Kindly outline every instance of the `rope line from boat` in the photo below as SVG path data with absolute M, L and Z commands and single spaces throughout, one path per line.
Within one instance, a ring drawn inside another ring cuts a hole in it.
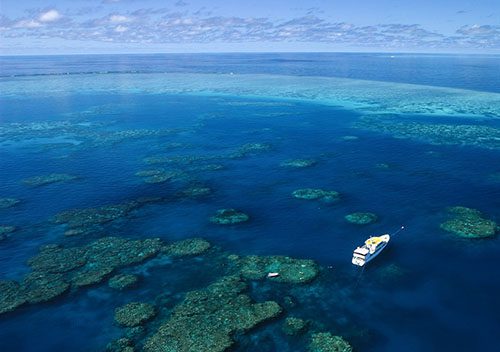
M 365 266 L 362 266 L 360 271 L 356 280 L 356 284 L 355 284 L 354 288 L 355 290 L 358 286 L 362 278 L 365 268 Z
M 405 226 L 401 226 L 398 230 L 391 234 L 389 235 L 392 237 L 396 236 L 398 234 L 403 230 L 405 229 Z

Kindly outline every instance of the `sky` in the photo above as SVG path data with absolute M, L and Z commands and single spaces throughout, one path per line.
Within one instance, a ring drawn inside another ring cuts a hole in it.
M 500 0 L 306 0 L 63 0 L 0 0 L 0 55 L 67 54 L 94 53 L 232 52 L 318 52 L 365 52 L 406 52 L 499 54 L 500 50 Z

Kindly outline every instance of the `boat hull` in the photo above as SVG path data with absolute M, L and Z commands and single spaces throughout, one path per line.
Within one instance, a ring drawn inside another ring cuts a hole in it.
M 366 245 L 362 247 L 358 247 L 354 252 L 352 260 L 352 264 L 362 267 L 379 255 L 387 246 L 390 240 L 390 235 L 386 234 L 387 235 L 380 236 L 381 241 L 372 253 Z M 367 252 L 364 254 L 363 250 Z

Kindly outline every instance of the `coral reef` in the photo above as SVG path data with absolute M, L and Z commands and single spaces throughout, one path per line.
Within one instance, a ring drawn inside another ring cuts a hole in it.
M 62 274 L 42 272 L 36 272 L 36 271 L 27 275 L 23 280 L 21 284 L 21 291 L 28 303 L 37 303 L 49 301 L 59 296 L 64 293 L 70 288 L 70 284 L 65 280 Z
M 98 226 L 87 226 L 83 228 L 71 228 L 67 230 L 64 232 L 64 236 L 70 237 L 73 236 L 84 236 L 92 234 L 99 233 L 100 229 Z
M 0 314 L 12 311 L 26 302 L 25 297 L 21 293 L 21 288 L 18 282 L 12 281 L 0 281 Z
M 13 198 L 0 198 L 0 209 L 4 209 L 12 207 L 20 203 L 20 200 Z
M 377 215 L 373 213 L 369 212 L 357 212 L 346 215 L 345 218 L 349 223 L 360 225 L 364 225 L 376 222 L 378 219 Z
M 390 165 L 386 163 L 376 163 L 375 166 L 376 169 L 382 170 L 386 170 L 390 169 Z
M 201 198 L 207 196 L 212 193 L 212 191 L 209 187 L 199 186 L 193 186 L 185 189 L 180 192 L 179 192 L 180 197 L 193 198 Z
M 135 350 L 133 344 L 133 343 L 130 339 L 126 338 L 121 338 L 116 340 L 109 343 L 106 347 L 106 351 L 109 352 L 134 352 Z
M 377 280 L 378 280 L 384 283 L 397 281 L 405 276 L 405 270 L 404 270 L 399 266 L 395 264 L 388 264 L 377 269 L 376 276 Z
M 498 229 L 497 225 L 494 221 L 484 218 L 482 213 L 477 210 L 461 206 L 457 206 L 446 209 L 452 217 L 451 219 L 441 224 L 440 227 L 444 230 L 452 233 L 460 237 L 472 239 L 493 237 Z
M 365 117 L 355 124 L 355 127 L 389 134 L 397 138 L 412 139 L 436 145 L 466 145 L 492 149 L 500 149 L 500 129 L 484 125 L 474 124 L 437 124 L 414 122 L 403 122 L 397 118 L 385 117 Z
M 343 137 L 342 135 L 341 140 L 346 141 L 351 141 L 358 140 L 359 138 L 358 136 L 348 135 L 344 136 Z
M 205 156 L 197 155 L 177 155 L 173 156 L 167 155 L 156 155 L 154 156 L 148 157 L 144 159 L 144 163 L 152 165 L 157 164 L 170 164 L 187 165 L 203 161 L 218 159 L 221 157 L 215 156 L 203 155 Z
M 214 216 L 210 217 L 210 221 L 214 223 L 223 225 L 234 224 L 248 221 L 250 216 L 240 211 L 230 208 L 218 210 Z
M 64 248 L 58 245 L 48 245 L 41 247 L 37 255 L 27 261 L 32 270 L 20 283 L 13 281 L 0 281 L 0 314 L 11 311 L 26 303 L 35 303 L 48 301 L 53 299 L 69 290 L 76 290 L 82 287 L 99 283 L 111 275 L 118 268 L 138 264 L 154 257 L 160 253 L 175 257 L 180 257 L 196 255 L 206 252 L 210 247 L 210 243 L 200 238 L 187 239 L 166 245 L 158 238 L 150 238 L 142 240 L 131 240 L 115 237 L 105 237 L 80 247 Z M 128 274 L 119 274 L 110 278 L 108 285 L 116 289 L 124 289 L 137 282 L 137 276 Z
M 142 170 L 136 173 L 135 175 L 143 178 L 144 182 L 149 184 L 164 183 L 164 182 L 181 178 L 186 178 L 187 176 L 183 171 L 179 170 L 168 170 L 161 168 L 157 168 L 159 169 L 154 169 Z
M 67 224 L 70 228 L 88 226 L 88 225 L 101 224 L 112 221 L 125 216 L 139 205 L 134 202 L 121 204 L 104 206 L 97 208 L 78 209 L 61 212 L 54 217 L 54 222 L 60 224 Z
M 92 285 L 98 284 L 102 281 L 112 273 L 114 269 L 113 267 L 105 266 L 95 266 L 91 265 L 87 267 L 82 270 L 77 272 L 72 276 L 71 281 L 72 285 L 77 288 Z
M 349 343 L 339 336 L 335 336 L 330 333 L 326 332 L 322 332 L 320 333 L 316 333 L 312 335 L 310 343 L 308 349 L 311 352 L 352 352 L 352 348 Z
M 155 176 L 161 174 L 166 170 L 163 169 L 150 169 L 146 170 L 141 170 L 135 173 L 136 176 L 141 177 L 148 177 Z
M 138 281 L 138 276 L 130 274 L 119 274 L 110 278 L 108 282 L 108 286 L 111 288 L 118 290 L 123 290 L 131 287 L 135 285 Z
M 164 321 L 156 333 L 147 340 L 144 346 L 145 352 L 174 351 L 197 352 L 220 352 L 224 351 L 233 345 L 232 335 L 236 332 L 243 332 L 249 330 L 260 323 L 277 317 L 282 311 L 281 307 L 274 301 L 268 301 L 261 303 L 253 303 L 249 296 L 241 293 L 246 289 L 246 285 L 238 276 L 222 277 L 222 279 L 201 290 L 188 292 L 184 301 L 175 307 L 170 317 Z
M 282 329 L 284 333 L 291 336 L 293 335 L 297 335 L 301 334 L 305 332 L 308 326 L 308 322 L 302 319 L 294 317 L 287 317 L 284 322 L 282 326 Z
M 10 226 L 0 225 L 0 240 L 2 240 L 6 238 L 12 233 L 17 230 L 15 226 Z
M 299 189 L 292 192 L 292 195 L 296 198 L 300 199 L 313 200 L 319 200 L 326 203 L 330 203 L 338 201 L 340 198 L 340 194 L 335 191 L 327 191 L 320 189 L 304 188 L 306 189 Z
M 253 155 L 261 152 L 265 152 L 271 150 L 271 145 L 270 145 L 266 143 L 249 143 L 242 145 L 239 149 L 228 157 L 235 159 L 245 157 L 249 155 Z
M 85 249 L 77 247 L 66 249 L 56 245 L 49 245 L 41 248 L 39 254 L 28 260 L 28 264 L 32 269 L 34 271 L 52 273 L 63 273 L 77 268 L 83 266 L 86 262 L 85 253 Z
M 492 183 L 500 183 L 500 172 L 496 172 L 489 175 L 487 180 Z
M 140 263 L 158 254 L 163 245 L 159 239 L 129 240 L 113 237 L 105 237 L 82 247 L 64 248 L 54 244 L 42 247 L 39 254 L 29 260 L 28 264 L 33 270 L 19 283 L 8 281 L 0 281 L 0 313 L 10 311 L 25 303 L 35 303 L 48 301 L 62 294 L 71 288 L 76 289 L 80 287 L 100 283 L 117 268 Z
M 216 171 L 221 170 L 225 168 L 224 165 L 220 164 L 205 164 L 203 165 L 192 167 L 188 170 L 192 171 Z
M 313 166 L 317 163 L 315 160 L 311 159 L 295 159 L 291 160 L 288 160 L 281 163 L 280 166 L 290 168 L 305 168 Z
M 141 325 L 150 320 L 156 315 L 156 311 L 154 306 L 150 304 L 146 303 L 136 302 L 132 302 L 116 309 L 114 317 L 116 322 L 121 326 L 132 327 L 136 326 Z
M 48 149 L 56 147 L 75 147 L 82 148 L 106 145 L 111 145 L 130 140 L 159 136 L 163 136 L 170 135 L 177 132 L 176 130 L 164 129 L 141 129 L 121 130 L 99 129 L 106 126 L 104 123 L 95 123 L 80 119 L 78 120 L 73 119 L 65 121 L 51 121 L 20 123 L 8 123 L 0 126 L 0 142 L 9 141 L 18 141 L 44 139 L 60 140 L 62 138 L 69 138 L 72 143 L 52 143 L 48 146 L 45 142 L 44 149 Z
M 296 283 L 306 283 L 312 281 L 319 273 L 319 267 L 314 261 L 306 259 L 297 259 L 284 256 L 248 256 L 240 258 L 238 257 L 232 259 L 237 266 L 239 271 L 244 278 L 252 280 L 259 280 L 264 278 L 270 273 L 278 273 L 278 275 L 268 279 L 277 282 Z
M 86 267 L 116 267 L 129 265 L 139 263 L 157 254 L 163 245 L 160 239 L 156 238 L 140 240 L 127 240 L 122 238 L 112 237 L 106 237 L 98 240 L 87 246 L 86 251 L 86 256 L 87 262 Z
M 346 340 L 339 336 L 335 336 L 328 332 L 320 332 L 312 335 L 308 350 L 311 352 L 352 352 L 352 348 Z
M 50 184 L 58 182 L 62 182 L 74 180 L 78 178 L 78 177 L 72 175 L 61 173 L 53 173 L 53 174 L 37 176 L 32 177 L 22 180 L 23 183 L 27 185 L 36 187 L 37 186 L 41 186 Z
M 192 238 L 175 242 L 162 248 L 162 253 L 175 257 L 188 256 L 198 255 L 203 253 L 207 251 L 211 246 L 209 242 L 201 238 Z
M 152 184 L 163 183 L 170 180 L 174 177 L 176 176 L 176 174 L 172 172 L 166 172 L 164 173 L 163 173 L 151 176 L 144 179 L 144 182 L 147 183 Z
M 104 224 L 127 216 L 131 212 L 146 204 L 156 202 L 161 200 L 161 198 L 140 198 L 140 199 L 112 205 L 107 205 L 95 208 L 75 209 L 62 212 L 53 216 L 53 221 L 58 224 L 65 224 L 71 229 L 79 230 L 83 233 L 85 233 L 89 230 L 95 230 L 95 226 Z M 67 233 L 68 236 L 79 234 L 77 231 L 76 233 Z

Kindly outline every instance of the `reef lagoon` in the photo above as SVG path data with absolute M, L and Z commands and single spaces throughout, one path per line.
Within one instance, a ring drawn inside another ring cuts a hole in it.
M 349 54 L 202 54 L 198 55 L 143 55 L 0 57 L 0 351 L 319 351 L 497 351 L 500 322 L 500 279 L 496 267 L 500 245 L 500 56 Z M 369 236 L 395 232 L 402 224 L 406 227 L 364 271 L 351 264 L 352 251 Z

